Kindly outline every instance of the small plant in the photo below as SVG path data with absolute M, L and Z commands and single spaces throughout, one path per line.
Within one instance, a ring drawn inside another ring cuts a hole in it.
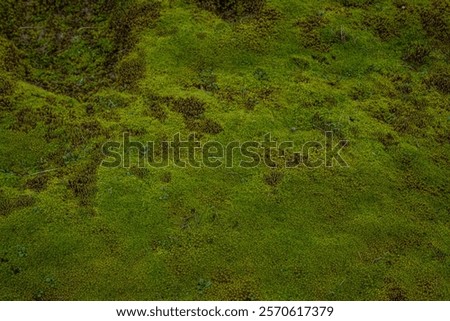
M 27 251 L 26 247 L 22 246 L 17 246 L 17 254 L 19 258 L 23 258 L 27 257 L 28 254 Z
M 212 92 L 219 90 L 219 87 L 217 83 L 217 77 L 213 72 L 211 69 L 203 69 L 198 72 L 199 82 L 195 84 L 195 87 L 199 88 L 199 89 Z
M 200 278 L 197 284 L 197 288 L 198 292 L 202 293 L 207 290 L 207 289 L 211 287 L 212 283 L 211 281 Z
M 258 68 L 254 71 L 253 75 L 256 80 L 261 81 L 268 81 L 269 79 L 269 77 L 267 73 L 264 69 L 260 68 Z
M 170 183 L 172 179 L 172 175 L 171 172 L 164 172 L 161 176 L 160 178 L 161 182 L 166 183 Z
M 40 290 L 36 291 L 33 295 L 33 300 L 36 301 L 44 301 L 45 299 L 45 294 L 44 290 Z

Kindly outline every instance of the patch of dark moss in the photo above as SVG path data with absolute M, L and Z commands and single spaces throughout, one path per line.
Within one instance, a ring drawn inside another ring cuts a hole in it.
M 160 178 L 161 182 L 166 183 L 170 183 L 172 180 L 172 176 L 171 172 L 164 172 L 161 176 Z
M 413 87 L 414 83 L 410 74 L 401 75 L 403 74 L 397 74 L 390 78 L 391 82 L 393 83 L 395 88 L 399 93 L 401 95 L 406 96 L 402 98 L 404 98 L 413 92 Z
M 414 44 L 411 44 L 405 49 L 403 54 L 402 59 L 409 64 L 414 67 L 419 67 L 423 65 L 425 63 L 431 52 L 430 47 L 424 44 L 416 43 L 412 43 Z
M 33 176 L 27 180 L 25 184 L 26 188 L 28 188 L 38 192 L 44 190 L 47 186 L 49 180 L 49 176 L 45 174 L 39 174 Z
M 200 7 L 215 13 L 225 19 L 234 20 L 240 17 L 247 16 L 252 15 L 250 16 L 258 15 L 263 9 L 265 5 L 266 0 L 190 0 L 195 3 Z
M 144 77 L 146 70 L 146 66 L 144 56 L 139 54 L 134 54 L 125 58 L 118 63 L 116 67 L 117 83 L 120 89 L 127 90 L 135 90 L 137 87 L 137 81 Z
M 372 93 L 365 88 L 363 87 L 357 86 L 359 87 L 352 88 L 350 91 L 349 96 L 354 100 L 363 101 L 368 99 L 371 97 Z
M 34 129 L 37 125 L 38 120 L 36 116 L 36 114 L 31 108 L 27 107 L 21 109 L 15 113 L 15 121 L 14 123 L 10 125 L 9 129 L 11 130 L 25 132 L 29 132 L 29 131 Z
M 143 98 L 144 100 L 144 104 L 146 108 L 145 111 L 145 115 L 153 117 L 161 121 L 163 121 L 167 118 L 167 114 L 164 108 L 160 98 L 159 96 L 149 94 L 145 94 Z
M 48 90 L 79 98 L 83 98 L 116 81 L 114 66 L 128 54 L 135 45 L 137 33 L 150 26 L 159 16 L 159 5 L 155 0 L 137 4 L 132 1 L 95 1 L 77 0 L 69 2 L 44 2 L 36 0 L 26 1 L 25 0 L 2 2 L 0 9 L 0 32 L 16 46 L 21 54 L 10 54 L 16 60 L 5 65 L 16 66 L 23 61 L 27 62 L 26 70 L 23 72 L 25 80 Z M 143 67 L 135 62 L 126 60 L 119 69 L 120 83 L 126 87 L 130 85 L 135 77 L 134 73 Z M 129 74 L 120 68 L 130 69 Z
M 186 122 L 187 128 L 191 130 L 192 131 L 199 133 L 203 133 L 215 135 L 218 134 L 223 131 L 223 129 L 221 125 L 215 121 L 208 118 L 202 118 L 204 119 L 196 120 L 189 120 Z
M 181 114 L 185 119 L 189 120 L 199 118 L 205 112 L 206 108 L 205 109 L 206 104 L 200 100 L 194 97 L 189 97 L 187 98 L 181 98 L 174 100 L 171 106 L 172 110 Z
M 334 129 L 334 125 L 333 124 L 326 116 L 319 112 L 315 112 L 312 117 L 311 120 L 312 127 L 319 130 L 324 131 L 329 131 Z
M 450 40 L 450 22 L 449 18 L 450 12 L 450 2 L 447 0 L 432 0 L 429 6 L 423 8 L 420 12 L 420 17 L 422 25 L 428 36 L 429 36 L 440 42 L 448 44 Z
M 328 52 L 330 49 L 330 45 L 324 42 L 321 34 L 328 21 L 323 15 L 317 14 L 316 15 L 312 15 L 298 21 L 296 24 L 300 28 L 301 32 L 300 36 L 303 47 L 316 50 L 322 52 Z
M 387 290 L 388 300 L 391 301 L 406 301 L 408 300 L 406 294 L 403 289 L 397 286 L 389 286 Z
M 305 70 L 309 69 L 310 65 L 310 62 L 306 59 L 304 57 L 298 56 L 294 56 L 291 59 L 292 61 L 299 69 L 304 70 Z
M 273 170 L 268 173 L 264 175 L 264 182 L 268 185 L 272 187 L 274 187 L 280 184 L 284 176 L 284 174 L 283 173 L 278 171 Z
M 3 34 L 23 53 L 25 59 L 29 64 L 29 69 L 26 76 L 27 80 L 46 89 L 52 90 L 76 96 L 83 92 L 89 91 L 98 86 L 99 79 L 103 79 L 104 70 L 103 63 L 103 52 L 109 50 L 104 40 L 106 36 L 101 34 L 103 27 L 107 25 L 108 13 L 112 8 L 113 1 L 93 1 L 76 0 L 68 4 L 37 1 L 20 1 L 8 2 L 1 8 L 0 13 Z M 71 78 L 66 75 L 73 75 Z
M 377 108 L 372 111 L 372 115 L 377 119 L 382 121 L 392 126 L 395 131 L 402 134 L 411 134 L 415 136 L 421 136 L 425 135 L 424 130 L 429 122 L 432 121 L 431 116 L 426 112 L 424 102 L 418 101 L 412 103 L 408 103 L 405 101 L 395 101 L 388 104 L 388 106 L 381 108 Z
M 388 148 L 393 146 L 397 146 L 399 143 L 399 142 L 392 133 L 379 133 L 377 136 L 378 141 L 382 143 L 385 148 Z
M 2 113 L 0 115 L 0 119 L 4 117 L 7 113 L 5 112 L 10 112 L 14 110 L 15 108 L 14 103 L 10 98 L 6 98 L 0 97 L 0 111 L 2 111 Z
M 364 21 L 365 25 L 372 29 L 374 32 L 381 40 L 386 41 L 391 39 L 399 35 L 400 29 L 397 23 L 398 22 L 394 17 L 382 12 L 378 13 L 368 12 L 365 17 Z
M 146 178 L 149 175 L 150 171 L 148 168 L 145 168 L 136 166 L 132 166 L 129 171 L 130 171 L 130 173 L 139 178 L 142 179 Z
M 114 64 L 134 47 L 138 40 L 137 34 L 146 28 L 154 27 L 156 22 L 160 15 L 161 5 L 158 1 L 149 1 L 137 3 L 133 3 L 132 1 L 123 1 L 112 14 L 109 28 L 111 33 L 113 34 L 113 40 L 115 47 L 109 58 L 110 58 L 108 62 Z
M 282 18 L 282 13 L 274 8 L 264 7 L 257 16 L 254 22 L 253 22 L 255 26 L 257 34 L 263 37 L 268 36 L 266 35 L 276 36 L 277 32 L 274 27 L 276 22 Z
M 13 196 L 9 196 L 2 190 L 0 190 L 0 216 L 6 216 L 10 214 L 14 211 L 22 208 L 31 206 L 35 204 L 35 200 L 32 196 L 24 194 L 23 195 Z
M 70 142 L 72 146 L 77 147 L 88 143 L 92 139 L 98 137 L 106 137 L 107 133 L 98 120 L 95 119 L 87 121 L 84 121 L 80 123 L 77 122 L 71 123 L 65 128 L 66 139 Z
M 2 76 L 0 79 L 0 97 L 6 97 L 12 95 L 14 91 L 15 87 L 15 83 L 9 78 L 2 75 Z
M 345 7 L 352 8 L 366 8 L 371 5 L 378 1 L 376 0 L 338 0 L 336 1 Z
M 20 50 L 10 41 L 2 37 L 0 31 L 0 70 L 14 74 L 17 78 L 22 77 L 29 71 L 29 67 L 24 60 L 25 56 L 24 52 Z
M 441 67 L 431 72 L 429 76 L 424 80 L 424 83 L 430 88 L 434 88 L 443 93 L 444 94 L 450 94 L 450 69 L 448 68 Z
M 323 54 L 318 53 L 316 54 L 312 54 L 311 57 L 314 60 L 320 63 L 320 64 L 329 65 L 330 63 L 327 56 Z
M 93 202 L 93 198 L 97 191 L 96 180 L 97 182 L 97 172 L 98 162 L 94 160 L 92 160 L 82 163 L 70 168 L 70 172 L 67 179 L 67 184 L 68 188 L 72 191 L 74 195 L 79 201 L 81 206 L 91 206 Z

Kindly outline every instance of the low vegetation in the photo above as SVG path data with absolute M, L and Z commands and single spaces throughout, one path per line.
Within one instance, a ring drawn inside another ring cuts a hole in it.
M 181 0 L 73 1 L 1 0 L 0 13 L 0 300 L 450 300 L 450 225 L 450 108 L 449 0 L 302 0 Z M 194 131 L 202 142 L 262 141 L 267 132 L 278 142 L 293 141 L 297 144 L 324 139 L 324 131 L 332 131 L 336 140 L 349 140 L 342 153 L 349 167 L 305 168 L 299 155 L 288 155 L 297 166 L 282 168 L 279 164 L 249 168 L 138 168 L 138 154 L 133 152 L 131 168 L 101 168 L 101 145 L 108 140 L 120 140 L 124 131 L 130 133 L 133 140 L 162 142 L 179 132 L 184 138 Z

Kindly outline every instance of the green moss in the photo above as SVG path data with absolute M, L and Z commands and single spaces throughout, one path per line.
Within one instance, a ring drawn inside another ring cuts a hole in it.
M 227 19 L 236 19 L 243 16 L 248 15 L 257 15 L 263 8 L 265 4 L 265 0 L 191 0 L 201 7 L 214 12 Z
M 49 176 L 44 173 L 43 174 L 39 174 L 35 175 L 34 176 L 27 180 L 25 186 L 30 189 L 34 190 L 38 192 L 44 190 L 47 186 L 49 180 Z
M 0 97 L 5 98 L 3 97 L 7 97 L 13 94 L 15 88 L 15 84 L 13 80 L 12 80 L 8 77 L 2 77 L 0 80 Z
M 138 80 L 142 78 L 145 74 L 146 70 L 146 66 L 144 58 L 137 53 L 126 57 L 118 63 L 116 68 L 117 78 L 118 84 L 120 89 L 129 90 L 136 89 Z
M 177 112 L 183 115 L 186 120 L 198 118 L 204 113 L 206 109 L 205 107 L 205 103 L 198 99 L 194 97 L 187 98 L 183 98 L 177 99 L 172 102 L 172 109 Z
M 115 46 L 114 51 L 115 57 L 111 57 L 112 61 L 109 61 L 112 63 L 132 50 L 138 41 L 138 34 L 143 30 L 155 24 L 160 15 L 161 6 L 159 2 L 155 1 L 136 2 L 127 0 L 116 4 L 118 7 L 112 12 L 110 25 L 109 27 L 112 34 Z
M 90 161 L 82 163 L 71 169 L 71 173 L 69 176 L 67 183 L 68 188 L 73 192 L 75 197 L 79 200 L 81 206 L 91 206 L 94 197 L 97 190 L 96 183 L 96 176 L 98 163 L 94 161 Z
M 403 55 L 403 60 L 412 65 L 413 66 L 417 67 L 423 65 L 426 61 L 430 54 L 430 49 L 428 46 L 421 44 L 413 43 L 415 44 L 410 44 L 406 49 Z
M 449 68 L 443 67 L 439 68 L 436 68 L 438 69 L 432 71 L 429 75 L 424 81 L 427 86 L 432 87 L 436 89 L 445 94 L 449 94 L 450 92 L 450 72 Z
M 289 0 L 253 1 L 55 1 L 5 1 L 0 2 L 0 265 L 0 299 L 17 300 L 448 300 L 450 166 L 447 27 L 448 0 L 386 1 Z M 296 168 L 284 168 L 282 158 L 273 166 L 200 168 L 170 166 L 163 169 L 138 167 L 138 153 L 130 152 L 131 168 L 103 168 L 101 147 L 106 141 L 122 139 L 124 131 L 131 134 L 132 140 L 155 141 L 157 159 L 164 151 L 160 144 L 180 132 L 183 138 L 195 131 L 200 141 L 216 140 L 225 146 L 232 141 L 262 141 L 268 132 L 276 142 L 294 141 L 295 147 L 284 155 Z M 340 153 L 349 166 L 309 169 L 302 165 L 310 159 L 301 150 L 305 142 L 318 141 L 326 145 L 324 130 L 333 130 L 333 146 L 342 147 L 341 138 L 350 141 Z
M 281 182 L 283 178 L 283 173 L 276 171 L 270 171 L 269 173 L 264 176 L 264 180 L 267 185 L 274 187 L 281 183 Z
M 147 94 L 145 95 L 144 95 L 145 115 L 151 116 L 156 118 L 161 121 L 163 121 L 167 118 L 167 114 L 163 106 L 165 100 L 153 95 Z
M 398 24 L 398 20 L 393 16 L 388 13 L 381 12 L 381 13 L 376 12 L 376 13 L 371 12 L 366 14 L 365 19 L 365 24 L 370 27 L 379 38 L 384 41 L 392 39 L 394 37 L 398 36 L 400 29 Z
M 35 199 L 30 195 L 24 194 L 20 194 L 16 196 L 9 196 L 2 190 L 0 190 L 0 217 L 9 215 L 16 210 L 26 207 L 32 206 L 35 202 Z
M 324 42 L 321 36 L 321 30 L 327 25 L 327 20 L 324 16 L 320 14 L 309 16 L 304 19 L 300 20 L 297 24 L 301 30 L 301 37 L 302 45 L 306 48 L 312 49 L 323 52 L 326 52 L 330 49 L 328 44 Z
M 341 3 L 343 6 L 348 7 L 360 8 L 364 8 L 376 3 L 378 1 L 376 0 L 338 0 L 337 2 Z
M 141 168 L 136 166 L 132 166 L 130 169 L 130 173 L 131 173 L 137 177 L 141 179 L 148 177 L 149 173 L 149 169 L 145 168 Z
M 420 17 L 422 22 L 423 27 L 429 36 L 434 38 L 439 41 L 446 43 L 450 40 L 450 23 L 448 17 L 450 13 L 450 2 L 447 0 L 434 0 L 430 1 L 429 5 L 422 9 L 420 13 Z

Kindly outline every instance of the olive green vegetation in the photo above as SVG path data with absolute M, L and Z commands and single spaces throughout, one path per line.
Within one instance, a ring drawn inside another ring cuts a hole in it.
M 1 0 L 0 11 L 0 300 L 450 300 L 450 147 L 450 2 L 446 0 L 283 0 L 249 1 L 240 0 L 86 1 Z M 342 153 L 350 167 L 316 168 L 222 168 L 138 168 L 136 154 L 131 168 L 110 169 L 99 166 L 102 159 L 100 147 L 106 140 L 119 139 L 126 130 L 135 141 L 164 140 L 179 132 L 185 137 L 194 130 L 203 141 L 261 140 L 268 131 L 278 141 L 291 140 L 299 144 L 314 139 L 323 140 L 323 131 L 333 129 L 337 138 L 350 140 Z

